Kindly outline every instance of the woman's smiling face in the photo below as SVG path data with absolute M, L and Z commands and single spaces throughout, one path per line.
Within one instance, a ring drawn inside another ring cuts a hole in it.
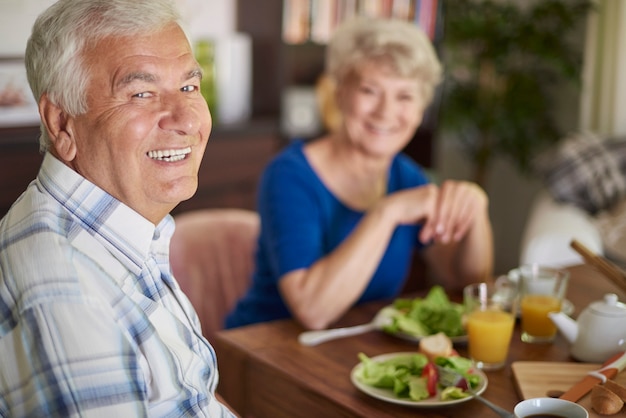
M 390 157 L 401 151 L 412 138 L 422 119 L 424 108 L 424 102 L 415 79 L 396 76 L 388 66 L 375 62 L 367 62 L 350 75 L 339 88 L 338 98 L 343 117 L 345 129 L 350 142 L 368 154 Z
M 160 32 L 127 38 L 110 38 L 87 52 L 85 57 L 90 73 L 87 95 L 88 112 L 68 119 L 67 130 L 73 139 L 76 149 L 74 158 L 65 162 L 86 178 L 156 224 L 180 202 L 193 196 L 197 188 L 199 167 L 207 144 L 212 124 L 208 106 L 200 91 L 201 73 L 188 41 L 180 27 L 172 24 Z

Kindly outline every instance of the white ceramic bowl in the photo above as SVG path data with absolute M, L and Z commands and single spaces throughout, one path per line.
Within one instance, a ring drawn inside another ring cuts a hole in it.
M 589 416 L 587 410 L 578 404 L 567 400 L 546 397 L 544 398 L 533 398 L 522 401 L 517 404 L 514 409 L 515 416 L 519 418 L 524 418 L 541 413 L 546 414 L 553 414 L 560 417 L 567 418 L 588 418 Z

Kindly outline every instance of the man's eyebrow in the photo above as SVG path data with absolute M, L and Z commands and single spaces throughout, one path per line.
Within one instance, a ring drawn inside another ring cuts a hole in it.
M 156 81 L 156 77 L 154 74 L 143 72 L 131 72 L 120 79 L 117 84 L 118 87 L 122 87 L 130 84 L 135 81 L 140 81 L 147 82 L 151 83 Z M 195 68 L 186 73 L 185 80 L 195 78 L 202 79 L 203 74 L 201 68 Z
M 201 69 L 199 68 L 194 68 L 194 69 L 188 72 L 187 77 L 186 79 L 197 78 L 202 79 L 203 75 L 203 73 Z
M 154 82 L 156 81 L 156 77 L 152 74 L 143 72 L 131 72 L 120 79 L 117 84 L 118 87 L 122 87 L 130 84 L 135 81 Z

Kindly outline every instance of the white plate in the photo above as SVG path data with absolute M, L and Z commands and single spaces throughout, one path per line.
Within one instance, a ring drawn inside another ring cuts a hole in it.
M 391 389 L 378 388 L 367 385 L 358 380 L 357 375 L 360 374 L 363 364 L 359 363 L 352 369 L 351 376 L 351 381 L 359 390 L 372 397 L 395 404 L 416 407 L 421 407 L 425 408 L 434 407 L 441 407 L 453 405 L 471 400 L 474 397 L 470 396 L 465 398 L 446 401 L 439 400 L 440 393 L 441 389 L 438 389 L 437 394 L 430 398 L 419 401 L 415 401 L 408 398 L 398 398 Z M 473 373 L 481 377 L 481 382 L 478 388 L 475 390 L 477 394 L 481 394 L 486 390 L 488 382 L 487 376 L 480 369 L 474 369 Z M 396 357 L 414 355 L 414 352 L 401 352 L 399 353 L 392 353 L 376 356 L 370 359 L 376 361 L 385 361 Z
M 419 343 L 424 336 L 416 336 L 400 332 L 394 333 L 387 332 L 388 334 L 402 339 L 408 341 L 412 342 Z M 468 335 L 464 335 L 460 336 L 450 337 L 449 338 L 453 344 L 460 344 L 467 343 L 468 339 Z

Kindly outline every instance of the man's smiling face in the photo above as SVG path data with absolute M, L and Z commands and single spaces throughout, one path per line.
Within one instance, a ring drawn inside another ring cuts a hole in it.
M 113 38 L 102 41 L 98 47 L 87 52 L 86 59 L 90 74 L 87 93 L 88 110 L 85 114 L 70 118 L 66 127 L 76 146 L 75 157 L 66 163 L 86 178 L 156 224 L 180 202 L 193 196 L 197 188 L 199 167 L 208 141 L 212 123 L 208 107 L 200 91 L 200 71 L 184 32 L 176 25 L 171 25 L 160 32 L 127 38 Z

